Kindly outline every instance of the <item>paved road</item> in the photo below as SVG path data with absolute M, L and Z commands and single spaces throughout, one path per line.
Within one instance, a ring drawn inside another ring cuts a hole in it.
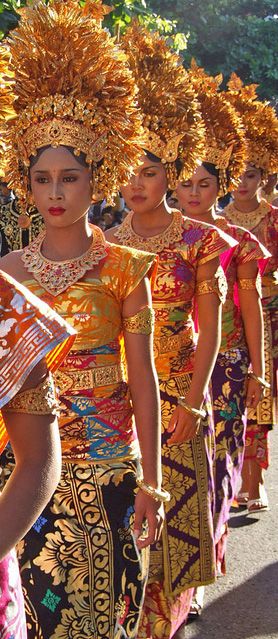
M 205 607 L 201 617 L 176 635 L 176 639 L 278 639 L 278 471 L 278 429 L 271 433 L 271 466 L 266 475 L 266 484 L 271 510 L 260 514 L 246 515 L 246 510 L 234 510 L 231 515 L 229 539 L 227 557 L 227 575 L 219 579 L 216 584 L 206 589 Z

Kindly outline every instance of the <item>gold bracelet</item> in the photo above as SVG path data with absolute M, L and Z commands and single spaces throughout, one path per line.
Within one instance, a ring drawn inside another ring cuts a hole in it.
M 242 290 L 256 290 L 258 294 L 259 298 L 262 298 L 262 281 L 259 272 L 255 278 L 240 278 L 237 280 L 238 288 Z
M 251 371 L 251 372 L 248 373 L 248 378 L 251 379 L 252 379 L 258 383 L 261 387 L 266 389 L 270 389 L 271 385 L 264 379 L 263 378 L 258 376 Z
M 143 479 L 142 479 L 137 478 L 136 481 L 137 486 L 145 493 L 155 500 L 155 501 L 166 502 L 170 501 L 170 493 L 162 488 L 160 489 L 156 489 L 151 486 L 150 485 L 145 483 Z
M 179 397 L 178 400 L 178 405 L 182 406 L 187 412 L 192 414 L 197 418 L 199 419 L 207 417 L 206 416 L 206 411 L 203 409 L 197 409 L 193 407 L 192 407 L 186 402 L 185 397 Z
M 146 306 L 137 313 L 135 315 L 123 318 L 123 326 L 124 330 L 131 333 L 140 334 L 144 334 L 149 335 L 153 332 L 154 324 L 154 310 L 150 307 Z
M 59 405 L 57 400 L 52 376 L 49 373 L 47 376 L 37 387 L 24 390 L 15 395 L 15 396 L 3 409 L 3 411 L 10 412 L 23 413 L 37 415 L 59 415 Z
M 198 282 L 195 287 L 195 295 L 197 296 L 210 293 L 215 293 L 219 298 L 221 303 L 225 304 L 228 289 L 226 277 L 223 268 L 219 266 L 212 278 Z

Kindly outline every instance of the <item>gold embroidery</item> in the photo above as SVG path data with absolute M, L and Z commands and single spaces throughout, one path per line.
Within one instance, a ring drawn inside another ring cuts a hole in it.
M 251 290 L 256 289 L 258 294 L 261 299 L 262 297 L 262 283 L 260 274 L 259 274 L 254 278 L 241 278 L 237 280 L 238 286 L 239 289 L 244 290 Z
M 154 351 L 156 356 L 169 352 L 177 352 L 182 348 L 187 346 L 192 345 L 192 337 L 186 333 L 182 333 L 174 335 L 167 336 L 163 336 L 155 337 L 154 342 Z
M 58 414 L 58 403 L 56 399 L 54 385 L 52 376 L 48 375 L 46 379 L 37 386 L 37 387 L 25 390 L 17 394 L 3 409 L 3 411 L 21 413 L 44 415 L 53 414 Z
M 225 303 L 228 288 L 226 278 L 222 267 L 220 265 L 214 275 L 211 279 L 201 281 L 196 284 L 195 292 L 196 296 L 205 294 L 210 293 L 216 293 L 220 299 L 221 303 Z
M 148 335 L 152 333 L 154 328 L 154 319 L 155 315 L 153 309 L 147 306 L 134 315 L 129 317 L 123 318 L 123 326 L 124 330 L 130 333 L 140 334 L 144 334 Z
M 181 240 L 182 236 L 182 224 L 183 218 L 180 211 L 174 210 L 171 215 L 171 221 L 169 225 L 161 234 L 145 238 L 137 234 L 132 227 L 132 221 L 134 213 L 132 212 L 127 215 L 123 222 L 118 228 L 115 233 L 115 236 L 119 239 L 121 244 L 124 245 L 154 253 L 159 253 L 165 248 Z
M 232 202 L 224 209 L 224 213 L 227 220 L 233 224 L 240 226 L 249 230 L 256 228 L 261 221 L 269 212 L 271 207 L 266 201 L 262 199 L 259 205 L 255 210 L 247 213 L 239 211 Z
M 60 294 L 73 284 L 80 280 L 88 270 L 90 270 L 102 260 L 106 255 L 107 250 L 104 236 L 101 230 L 97 227 L 93 227 L 93 238 L 90 248 L 81 256 L 64 261 L 58 262 L 50 260 L 44 257 L 41 252 L 41 247 L 46 234 L 43 231 L 29 246 L 24 249 L 21 258 L 26 268 L 47 292 L 55 296 Z
M 55 372 L 54 377 L 55 383 L 58 387 L 61 394 L 62 394 L 68 391 L 76 391 L 91 388 L 111 385 L 118 383 L 123 380 L 123 372 L 120 364 L 116 364 L 114 365 L 106 366 L 83 370 L 67 369 L 65 372 L 61 369 Z

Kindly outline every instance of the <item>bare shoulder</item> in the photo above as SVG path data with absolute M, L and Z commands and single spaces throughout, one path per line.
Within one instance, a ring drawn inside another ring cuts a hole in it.
M 17 251 L 13 251 L 9 253 L 0 259 L 0 269 L 11 276 L 19 282 L 23 281 L 28 277 L 28 273 L 22 261 L 21 257 L 23 252 L 21 249 Z
M 118 244 L 118 240 L 116 236 L 115 235 L 115 231 L 117 228 L 113 227 L 115 228 L 111 228 L 105 231 L 105 237 L 107 241 L 113 243 Z

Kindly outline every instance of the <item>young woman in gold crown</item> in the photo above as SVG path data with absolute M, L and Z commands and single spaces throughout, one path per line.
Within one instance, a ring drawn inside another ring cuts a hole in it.
M 248 411 L 245 457 L 243 472 L 243 481 L 239 498 L 241 502 L 246 503 L 250 512 L 256 512 L 268 509 L 268 502 L 264 486 L 264 472 L 269 466 L 269 432 L 277 421 L 277 356 L 278 310 L 277 270 L 278 266 L 278 210 L 260 197 L 260 189 L 267 174 L 277 172 L 278 160 L 278 121 L 274 109 L 267 104 L 259 101 L 256 95 L 256 85 L 245 86 L 234 73 L 229 83 L 229 90 L 226 95 L 242 118 L 248 146 L 247 163 L 238 187 L 233 193 L 233 202 L 225 208 L 224 214 L 231 223 L 239 225 L 251 231 L 270 252 L 271 256 L 262 279 L 262 299 L 265 330 L 264 334 L 265 346 L 264 350 L 266 383 L 262 386 L 265 394 L 256 409 L 252 408 Z
M 59 480 L 61 465 L 58 426 L 56 415 L 57 405 L 51 373 L 61 362 L 72 345 L 74 331 L 44 304 L 10 277 L 1 271 L 0 276 L 0 424 L 0 454 L 9 440 L 15 455 L 16 462 L 13 474 L 0 495 L 0 637 L 19 639 L 27 639 L 23 598 L 15 550 L 13 546 L 32 525 L 49 499 Z M 12 115 L 11 87 L 9 81 L 8 59 L 5 50 L 1 48 L 0 61 L 0 127 L 2 136 L 3 119 Z M 0 166 L 2 170 L 4 150 L 0 139 Z M 4 469 L 0 468 L 1 484 Z M 2 87 L 5 76 L 6 88 Z
M 153 294 L 153 304 L 155 311 L 155 333 L 154 348 L 156 369 L 158 373 L 162 406 L 162 439 L 163 487 L 171 491 L 171 499 L 166 505 L 166 522 L 161 541 L 152 545 L 149 576 L 142 617 L 138 634 L 138 638 L 170 639 L 186 620 L 195 585 L 213 583 L 215 576 L 212 507 L 213 496 L 212 455 L 213 426 L 208 410 L 206 391 L 219 344 L 220 306 L 224 296 L 225 280 L 223 272 L 219 271 L 219 255 L 230 247 L 221 232 L 183 217 L 179 211 L 170 209 L 166 203 L 167 190 L 176 186 L 177 176 L 175 161 L 183 158 L 185 175 L 191 174 L 202 151 L 203 128 L 195 97 L 179 59 L 157 34 L 151 34 L 134 24 L 124 37 L 124 47 L 128 54 L 131 68 L 139 88 L 138 100 L 144 115 L 144 131 L 142 164 L 128 184 L 120 190 L 131 212 L 120 227 L 107 232 L 108 239 L 119 244 L 153 251 L 159 256 L 158 272 Z M 196 348 L 193 320 L 194 303 L 198 300 L 199 307 L 200 337 Z
M 235 111 L 225 99 L 223 95 L 217 92 L 220 77 L 211 78 L 193 62 L 189 72 L 192 83 L 197 92 L 207 133 L 205 159 L 188 180 L 181 181 L 177 187 L 176 192 L 181 209 L 196 221 L 210 223 L 230 234 L 238 242 L 226 271 L 228 286 L 228 291 L 222 314 L 222 335 L 220 348 L 212 375 L 211 384 L 216 442 L 216 451 L 214 463 L 215 475 L 215 502 L 214 531 L 216 550 L 217 571 L 219 575 L 225 572 L 225 554 L 227 538 L 229 511 L 239 487 L 243 462 L 246 424 L 246 406 L 256 406 L 262 395 L 261 384 L 256 381 L 256 376 L 262 380 L 264 376 L 263 359 L 263 326 L 261 305 L 257 279 L 259 268 L 258 262 L 267 257 L 268 253 L 248 231 L 228 223 L 224 217 L 216 214 L 217 197 L 224 194 L 237 184 L 244 165 L 245 155 L 245 146 L 241 123 Z M 248 378 L 248 368 L 250 359 L 255 376 Z M 194 611 L 198 611 L 198 599 Z
M 10 68 L 15 77 L 14 96 L 15 118 L 6 124 L 7 167 L 6 175 L 24 207 L 27 195 L 32 197 L 45 222 L 45 232 L 25 250 L 8 254 L 1 265 L 66 318 L 78 333 L 75 345 L 55 376 L 59 394 L 60 415 L 59 422 L 62 450 L 62 476 L 51 500 L 19 547 L 21 575 L 24 590 L 29 639 L 66 639 L 136 638 L 147 572 L 146 549 L 149 544 L 158 541 L 163 518 L 162 503 L 170 497 L 161 487 L 159 409 L 157 385 L 153 363 L 151 338 L 153 321 L 149 278 L 155 262 L 153 255 L 108 244 L 99 228 L 88 226 L 86 213 L 90 205 L 92 191 L 100 191 L 104 197 L 113 196 L 138 160 L 137 134 L 141 123 L 134 102 L 135 91 L 134 82 L 124 63 L 124 57 L 107 33 L 97 25 L 101 6 L 91 4 L 88 10 L 69 0 L 65 2 L 38 3 L 22 12 L 20 25 L 8 41 L 11 57 Z M 123 367 L 122 337 L 124 341 L 128 385 Z

